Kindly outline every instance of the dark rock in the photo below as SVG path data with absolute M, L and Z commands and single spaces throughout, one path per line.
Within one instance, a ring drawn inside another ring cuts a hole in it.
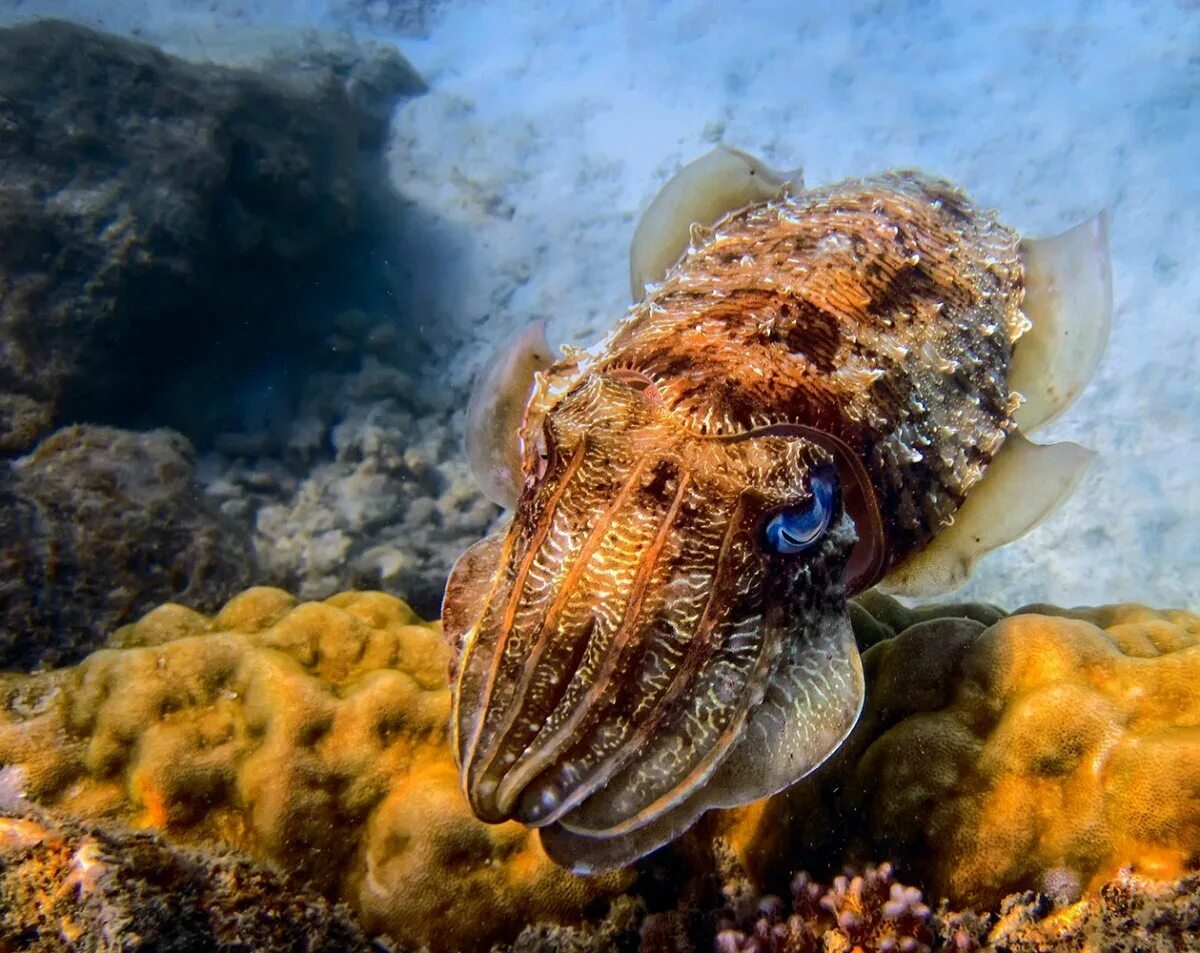
M 212 610 L 251 581 L 253 563 L 245 537 L 215 514 L 193 484 L 192 448 L 183 436 L 166 430 L 138 434 L 108 428 L 76 426 L 62 430 L 43 440 L 30 455 L 0 466 L 0 668 L 70 663 L 100 645 L 115 627 L 132 620 L 164 600 L 176 600 L 201 610 Z
M 382 948 L 368 941 L 347 910 L 245 858 L 230 854 L 212 854 L 168 845 L 152 834 L 88 827 L 29 807 L 0 814 L 0 950 L 45 953 L 64 951 L 138 950 L 183 953 L 217 951 L 306 951 L 310 953 L 364 953 Z
M 416 95 L 427 91 L 427 86 L 416 71 L 394 47 L 375 44 L 332 44 L 312 35 L 300 48 L 286 49 L 271 56 L 262 65 L 273 76 L 284 78 L 300 90 L 318 91 L 332 83 L 342 85 L 358 117 L 359 146 L 365 149 L 374 149 L 383 145 L 393 107 L 399 97 Z
M 80 421 L 142 426 L 177 425 L 196 438 L 237 427 L 242 390 L 273 408 L 286 401 L 288 368 L 310 359 L 332 327 L 332 316 L 354 305 L 370 306 L 386 295 L 383 280 L 368 280 L 363 269 L 378 267 L 380 255 L 363 253 L 376 237 L 385 188 L 364 178 L 363 149 L 379 146 L 391 99 L 420 87 L 410 67 L 393 51 L 360 63 L 345 58 L 269 75 L 175 59 L 139 43 L 58 21 L 39 21 L 0 32 L 0 453 L 25 450 L 52 425 Z

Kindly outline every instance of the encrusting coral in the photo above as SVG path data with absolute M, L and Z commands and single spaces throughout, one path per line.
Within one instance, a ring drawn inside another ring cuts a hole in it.
M 990 910 L 1010 893 L 1033 889 L 1070 901 L 1127 869 L 1153 878 L 1178 878 L 1200 857 L 1200 615 L 1123 605 L 1079 611 L 1033 606 L 988 625 L 968 617 L 926 619 L 864 653 L 869 698 L 858 726 L 831 763 L 782 796 L 729 818 L 732 843 L 751 869 L 765 874 L 789 857 L 824 856 L 839 865 L 892 858 L 933 897 Z
M 1200 930 L 1200 875 L 1194 872 L 1176 880 L 1152 880 L 1124 871 L 1085 898 L 1072 903 L 1057 903 L 1043 895 L 1030 893 L 1007 898 L 998 915 L 984 918 L 986 949 L 1014 953 L 1058 953 L 1100 951 L 1107 953 L 1171 953 L 1195 949 Z M 970 936 L 971 923 L 955 924 L 953 915 L 943 920 L 943 929 L 952 935 Z M 973 949 L 967 942 L 958 947 Z
M 448 721 L 447 654 L 438 625 L 422 623 L 403 601 L 380 593 L 347 593 L 320 603 L 299 603 L 281 590 L 258 588 L 236 597 L 213 619 L 170 603 L 116 632 L 110 649 L 98 651 L 74 668 L 0 679 L 0 776 L 30 800 L 73 816 L 160 830 L 177 843 L 228 846 L 274 864 L 332 898 L 346 900 L 368 933 L 385 932 L 402 943 L 470 950 L 515 935 L 530 921 L 570 922 L 629 882 L 625 875 L 589 880 L 572 876 L 548 861 L 533 833 L 514 823 L 489 827 L 473 818 L 461 794 L 445 736 Z

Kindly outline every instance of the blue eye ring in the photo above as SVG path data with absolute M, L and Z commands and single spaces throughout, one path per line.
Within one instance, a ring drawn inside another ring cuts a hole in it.
M 772 552 L 781 555 L 794 555 L 809 549 L 825 535 L 833 516 L 838 486 L 837 472 L 833 467 L 823 467 L 814 472 L 810 480 L 811 498 L 800 503 L 786 506 L 774 513 L 767 522 L 764 529 L 764 535 L 767 548 Z

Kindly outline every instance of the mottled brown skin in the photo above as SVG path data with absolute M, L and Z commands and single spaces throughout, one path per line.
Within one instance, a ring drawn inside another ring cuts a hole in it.
M 655 382 L 666 404 L 701 433 L 737 433 L 784 423 L 799 423 L 839 438 L 865 466 L 884 522 L 887 552 L 880 574 L 929 538 L 951 516 L 1002 443 L 1014 404 L 1006 379 L 1013 343 L 1021 328 L 1022 274 L 1017 234 L 976 209 L 950 184 L 911 173 L 895 173 L 806 193 L 796 200 L 754 206 L 725 220 L 680 269 L 626 319 L 593 369 L 635 368 Z
M 523 430 L 525 488 L 510 526 L 464 554 L 447 588 L 446 634 L 462 651 L 456 667 L 454 742 L 466 793 L 479 817 L 538 825 L 551 856 L 587 871 L 627 861 L 679 834 L 704 810 L 770 794 L 802 777 L 841 743 L 862 706 L 862 674 L 846 613 L 846 598 L 873 583 L 945 525 L 1002 444 L 1015 405 L 1006 380 L 1013 342 L 1022 330 L 1022 275 L 1016 236 L 945 183 L 897 172 L 748 207 L 694 237 L 693 248 L 593 355 L 576 354 L 549 370 L 530 401 Z M 836 509 L 823 536 L 802 554 L 782 555 L 767 545 L 763 527 L 780 510 L 811 505 L 814 475 L 833 468 L 840 479 Z

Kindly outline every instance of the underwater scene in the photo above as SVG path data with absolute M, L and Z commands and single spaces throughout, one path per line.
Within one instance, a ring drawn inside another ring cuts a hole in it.
M 0 0 L 0 952 L 972 953 L 1200 951 L 1200 2 L 1193 0 L 843 0 L 612 0 Z

